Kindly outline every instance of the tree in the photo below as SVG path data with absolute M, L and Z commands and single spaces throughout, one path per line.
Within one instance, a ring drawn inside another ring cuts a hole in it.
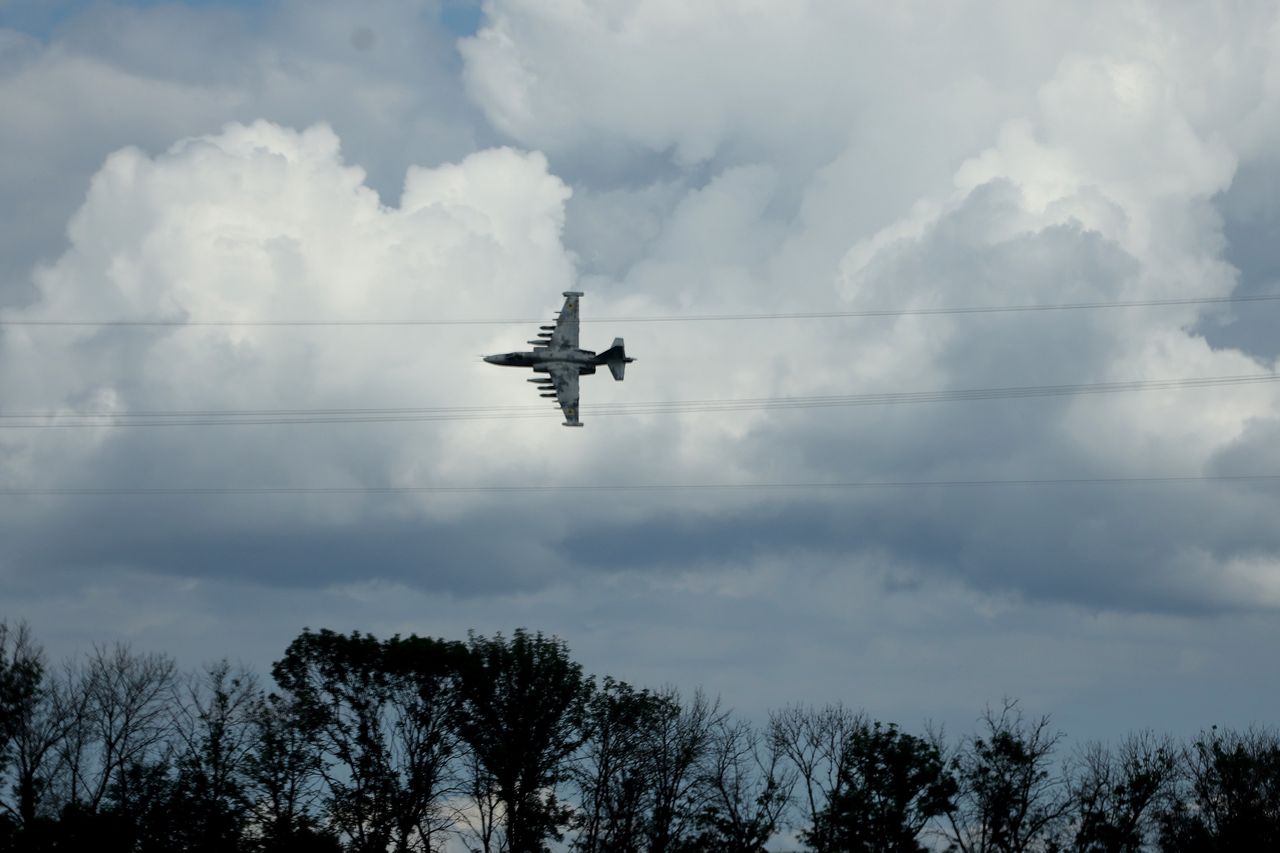
M 341 850 L 337 837 L 320 829 L 315 807 L 321 796 L 322 778 L 320 770 L 323 759 L 317 746 L 303 725 L 297 700 L 275 694 L 259 697 L 250 711 L 250 750 L 244 762 L 248 804 L 254 826 L 254 841 L 250 848 L 267 853 L 285 853 L 289 851 L 308 851 Z
M 494 777 L 479 759 L 473 750 L 465 749 L 462 760 L 464 777 L 462 792 L 470 803 L 470 808 L 462 809 L 459 817 L 464 829 L 460 833 L 469 853 L 507 853 L 510 849 L 503 829 L 503 808 Z
M 843 747 L 841 781 L 810 830 L 804 833 L 805 840 L 816 848 L 820 842 L 827 850 L 908 853 L 924 850 L 917 839 L 930 820 L 950 810 L 957 784 L 947 773 L 940 749 L 929 741 L 899 731 L 895 725 L 861 722 L 850 732 Z
M 837 703 L 818 709 L 808 706 L 790 706 L 770 714 L 770 736 L 798 773 L 798 782 L 809 827 L 804 839 L 816 853 L 834 853 L 839 849 L 832 835 L 836 827 L 829 821 L 820 821 L 819 817 L 839 794 L 844 784 L 849 739 L 858 728 L 866 724 L 863 715 Z
M 1159 810 L 1171 794 L 1178 775 L 1178 750 L 1169 738 L 1143 732 L 1126 738 L 1115 750 L 1099 744 L 1086 745 L 1078 755 L 1070 781 L 1071 799 L 1075 813 L 1074 849 L 1083 853 L 1134 853 L 1148 848 L 1148 842 L 1154 837 Z
M 66 729 L 57 696 L 47 675 L 42 651 L 24 623 L 14 628 L 0 622 L 0 779 L 6 769 L 11 767 L 12 799 L 2 798 L 3 808 L 16 828 L 31 831 L 40 812 L 41 803 L 50 783 L 56 758 L 56 749 Z
M 759 732 L 747 722 L 722 719 L 713 731 L 702 776 L 706 800 L 698 820 L 702 830 L 700 841 L 702 848 L 730 853 L 762 853 L 765 844 L 778 828 L 790 801 L 790 796 L 796 780 L 796 771 L 784 763 L 779 745 Z
M 1244 732 L 1219 731 L 1215 726 L 1210 732 L 1201 734 L 1184 754 L 1186 784 L 1161 817 L 1160 847 L 1167 853 L 1207 853 L 1221 851 L 1280 849 L 1280 735 L 1273 731 L 1255 728 Z
M 456 743 L 449 721 L 457 705 L 456 679 L 461 651 L 459 644 L 413 636 L 380 642 L 371 636 L 354 633 L 347 637 L 324 629 L 318 633 L 302 632 L 272 669 L 277 682 L 297 704 L 297 721 L 319 744 L 325 761 L 318 765 L 329 793 L 327 808 L 329 818 L 355 851 L 431 850 L 434 837 L 453 822 L 443 803 L 448 764 Z
M 1062 736 L 1050 730 L 1048 717 L 1027 721 L 1014 700 L 1006 700 L 999 714 L 989 709 L 983 717 L 985 732 L 967 739 L 949 763 L 958 787 L 952 807 L 946 812 L 952 846 L 964 853 L 1016 853 L 1050 848 L 1055 833 L 1070 804 L 1062 781 L 1051 774 L 1052 755 Z
M 695 835 L 696 823 L 703 811 L 704 794 L 702 769 L 709 753 L 714 731 L 725 723 L 728 715 L 720 710 L 718 699 L 710 700 L 699 690 L 686 705 L 673 687 L 658 693 L 652 730 L 646 750 L 652 774 L 651 785 L 653 802 L 646 832 L 647 849 L 653 853 L 671 853 L 685 848 Z
M 44 669 L 40 650 L 34 643 L 25 623 L 12 628 L 5 622 L 0 622 L 0 783 L 6 778 L 5 771 L 12 763 L 17 771 L 14 788 L 19 801 L 15 804 L 0 798 L 0 844 L 7 846 L 13 838 L 33 823 L 39 781 L 28 760 L 32 728 L 41 703 Z
M 652 806 L 652 743 L 656 722 L 663 706 L 663 699 L 645 690 L 638 690 L 625 683 L 606 677 L 600 689 L 594 693 L 587 709 L 584 753 L 573 774 L 581 797 L 581 809 L 576 822 L 578 833 L 573 846 L 576 850 L 627 853 L 642 850 L 647 817 Z
M 35 645 L 25 624 L 12 628 L 5 622 L 0 622 L 0 772 L 4 771 L 10 758 L 11 743 L 20 723 L 24 708 L 38 691 L 43 674 L 43 665 L 39 650 Z
M 63 710 L 67 717 L 67 729 L 61 743 L 62 789 L 59 793 L 63 802 L 94 814 L 109 805 L 123 812 L 132 812 L 133 782 L 143 780 L 140 769 L 155 766 L 170 757 L 168 739 L 172 732 L 171 700 L 176 668 L 171 658 L 155 654 L 136 655 L 124 644 L 109 648 L 96 646 L 82 667 L 69 666 L 65 674 Z
M 456 718 L 459 732 L 491 779 L 502 806 L 506 841 L 512 853 L 539 853 L 547 848 L 546 840 L 560 837 L 571 811 L 557 799 L 556 788 L 567 777 L 567 760 L 581 744 L 586 704 L 592 689 L 561 640 L 517 630 L 509 641 L 499 634 L 492 638 L 471 634 L 461 680 L 461 700 Z
M 171 812 L 180 815 L 184 850 L 230 851 L 239 845 L 246 832 L 249 807 L 246 776 L 253 737 L 251 717 L 259 696 L 255 678 L 243 669 L 235 672 L 226 660 L 208 666 L 200 675 L 191 677 L 175 704 L 177 757 L 177 773 L 172 793 Z

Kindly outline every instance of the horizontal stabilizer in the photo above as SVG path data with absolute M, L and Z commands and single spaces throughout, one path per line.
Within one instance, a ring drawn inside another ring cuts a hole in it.
M 615 380 L 620 381 L 624 379 L 626 364 L 633 362 L 634 358 L 627 357 L 623 338 L 615 338 L 611 347 L 594 359 L 596 364 L 602 363 L 607 365 Z

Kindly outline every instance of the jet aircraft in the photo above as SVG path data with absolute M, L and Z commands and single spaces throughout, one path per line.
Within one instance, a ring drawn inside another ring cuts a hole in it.
M 535 373 L 547 374 L 526 380 L 537 384 L 543 398 L 556 398 L 565 416 L 564 426 L 579 427 L 583 426 L 578 416 L 580 375 L 595 373 L 596 366 L 603 364 L 608 366 L 615 380 L 624 380 L 625 365 L 636 360 L 626 356 L 623 338 L 615 338 L 611 347 L 600 354 L 579 348 L 579 300 L 582 292 L 568 291 L 562 294 L 567 298 L 554 324 L 541 326 L 537 339 L 528 341 L 535 348 L 531 351 L 504 353 L 484 357 L 485 361 L 496 365 L 532 368 Z

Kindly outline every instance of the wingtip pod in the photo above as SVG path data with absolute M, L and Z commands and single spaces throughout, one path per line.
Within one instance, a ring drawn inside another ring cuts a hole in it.
M 570 422 L 566 421 L 562 423 L 562 426 L 580 428 L 585 425 L 581 422 Z
M 580 297 L 584 296 L 584 293 L 580 291 L 565 291 L 561 294 L 566 297 Z

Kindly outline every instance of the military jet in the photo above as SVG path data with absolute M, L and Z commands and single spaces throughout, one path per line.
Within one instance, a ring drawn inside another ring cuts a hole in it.
M 554 324 L 541 326 L 537 339 L 528 341 L 535 348 L 531 351 L 504 353 L 484 357 L 485 361 L 496 365 L 532 368 L 535 373 L 547 374 L 526 380 L 538 385 L 542 397 L 557 399 L 565 417 L 564 426 L 579 427 L 583 425 L 578 417 L 579 395 L 579 375 L 594 374 L 597 365 L 607 364 L 615 380 L 624 380 L 625 365 L 636 360 L 626 356 L 623 338 L 615 338 L 611 347 L 600 354 L 579 348 L 579 300 L 582 292 L 566 291 L 565 302 Z

